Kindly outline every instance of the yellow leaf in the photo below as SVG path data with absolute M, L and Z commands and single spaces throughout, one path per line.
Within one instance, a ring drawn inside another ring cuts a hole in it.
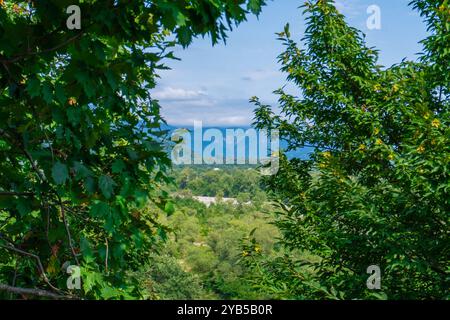
M 435 128 L 439 128 L 441 124 L 439 120 L 438 119 L 434 119 L 432 122 L 432 126 Z
M 49 263 L 46 269 L 46 272 L 49 274 L 53 274 L 57 273 L 58 269 L 58 258 L 57 260 L 56 256 L 52 255 L 50 258 Z
M 77 102 L 76 98 L 72 97 L 68 99 L 68 104 L 71 106 L 75 105 Z

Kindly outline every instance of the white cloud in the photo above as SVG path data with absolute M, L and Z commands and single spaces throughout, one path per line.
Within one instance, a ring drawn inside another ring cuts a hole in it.
M 251 124 L 253 117 L 253 109 L 254 107 L 245 100 L 227 100 L 226 99 L 217 101 L 215 105 L 207 107 L 198 104 L 197 101 L 191 102 L 175 102 L 162 105 L 162 112 L 163 116 L 170 125 L 181 126 L 192 126 L 195 121 L 202 121 L 205 126 L 217 126 L 221 127 L 236 126 L 247 126 Z
M 206 97 L 206 92 L 199 90 L 188 90 L 180 88 L 166 87 L 152 94 L 153 98 L 160 100 L 171 101 L 187 101 L 200 100 Z
M 335 0 L 335 5 L 339 12 L 340 12 L 346 16 L 355 16 L 366 13 L 364 9 L 363 11 L 363 7 L 359 2 L 359 0 Z
M 216 117 L 218 116 L 213 117 L 203 116 L 193 117 L 181 119 L 175 116 L 176 117 L 170 116 L 166 116 L 165 119 L 169 125 L 178 126 L 193 126 L 194 122 L 202 121 L 203 126 L 208 127 L 245 127 L 249 126 L 252 122 L 252 118 L 249 116 L 244 116 Z
M 236 116 L 222 117 L 221 119 L 217 119 L 220 121 L 216 121 L 215 124 L 219 125 L 232 126 L 248 126 L 251 122 L 252 121 L 251 117 L 242 115 L 243 116 Z

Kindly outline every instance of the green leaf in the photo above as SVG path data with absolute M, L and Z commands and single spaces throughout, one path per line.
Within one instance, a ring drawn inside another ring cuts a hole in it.
M 56 184 L 60 185 L 64 184 L 69 177 L 68 170 L 67 166 L 64 164 L 60 162 L 58 162 L 54 164 L 52 170 L 52 177 Z
M 106 78 L 108 83 L 113 90 L 116 90 L 117 88 L 117 82 L 114 75 L 112 71 L 108 69 L 105 73 Z
M 167 238 L 167 233 L 165 229 L 164 231 L 164 229 L 160 227 L 159 229 L 158 227 L 157 233 L 162 240 L 165 241 L 166 241 L 168 237 Z
M 99 201 L 91 206 L 90 212 L 91 216 L 97 218 L 103 218 L 109 215 L 110 213 L 110 207 L 107 203 Z
M 83 184 L 84 186 L 84 187 L 89 194 L 94 194 L 96 191 L 96 185 L 95 181 L 93 177 L 90 176 L 85 179 Z
M 73 107 L 69 107 L 71 108 L 67 108 L 66 113 L 67 117 L 71 124 L 75 126 L 79 124 L 81 119 L 81 111 L 79 108 Z
M 284 32 L 287 38 L 290 38 L 291 36 L 290 29 L 290 25 L 291 24 L 287 23 L 284 28 Z
M 57 83 L 55 87 L 55 93 L 56 97 L 60 103 L 60 104 L 64 105 L 66 103 L 67 99 L 66 95 L 65 94 L 64 88 L 61 84 Z
M 86 268 L 82 268 L 81 272 L 83 281 L 83 290 L 86 292 L 90 292 L 95 288 L 98 286 L 102 287 L 101 286 L 104 282 L 103 278 L 101 273 L 95 272 Z
M 111 234 L 114 234 L 115 229 L 114 216 L 110 211 L 109 214 L 106 216 L 104 224 L 104 227 L 107 232 Z
M 120 173 L 126 168 L 125 164 L 122 160 L 118 159 L 115 159 L 112 165 L 112 172 L 115 173 Z
M 112 198 L 111 197 L 114 191 L 114 186 L 116 186 L 116 184 L 113 179 L 110 176 L 104 175 L 100 177 L 99 182 L 99 187 L 106 199 Z
M 261 8 L 263 4 L 263 0 L 249 0 L 248 4 L 247 6 L 250 11 L 255 14 L 259 14 L 261 12 Z
M 17 209 L 22 217 L 23 217 L 28 214 L 31 210 L 30 204 L 29 201 L 26 200 L 28 199 L 20 198 L 17 201 Z
M 33 78 L 28 81 L 26 89 L 28 93 L 29 93 L 31 97 L 36 97 L 40 95 L 40 83 L 38 79 L 34 78 Z
M 168 202 L 165 204 L 164 211 L 168 214 L 166 215 L 170 216 L 175 212 L 175 208 L 173 203 L 172 202 Z
M 91 244 L 88 239 L 82 236 L 80 240 L 80 249 L 82 253 L 83 257 L 84 260 L 88 263 L 94 261 L 94 257 L 92 247 L 91 249 Z
M 109 286 L 106 286 L 101 289 L 101 296 L 102 298 L 108 300 L 106 299 L 117 298 L 115 297 L 119 298 L 120 296 L 120 291 L 114 288 Z
M 75 161 L 74 164 L 74 170 L 76 175 L 76 179 L 79 180 L 89 177 L 92 174 L 90 170 L 81 163 L 82 162 Z
M 47 81 L 43 86 L 42 89 L 42 94 L 44 99 L 47 104 L 51 104 L 53 101 L 53 96 L 52 89 Z
M 128 212 L 127 211 L 127 207 L 125 198 L 121 197 L 123 196 L 118 195 L 115 199 L 116 199 L 116 203 L 120 208 L 120 210 L 124 213 Z
M 187 19 L 185 15 L 181 12 L 178 12 L 176 15 L 176 24 L 179 26 L 185 26 L 187 21 Z

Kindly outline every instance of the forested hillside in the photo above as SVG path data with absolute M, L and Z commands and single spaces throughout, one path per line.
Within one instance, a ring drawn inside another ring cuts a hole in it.
M 154 257 L 155 261 L 145 267 L 142 276 L 149 294 L 160 299 L 266 299 L 271 297 L 270 293 L 258 291 L 252 278 L 242 259 L 252 254 L 264 254 L 271 257 L 279 255 L 275 242 L 279 234 L 275 226 L 270 224 L 272 207 L 265 199 L 265 193 L 261 190 L 258 170 L 249 168 L 230 167 L 218 170 L 213 168 L 189 167 L 190 168 L 175 168 L 173 175 L 179 195 L 176 199 L 174 213 L 161 221 L 169 228 L 167 243 L 163 244 L 159 255 Z M 242 249 L 242 243 L 254 229 L 253 235 L 258 241 L 258 247 L 252 252 Z M 192 195 L 206 195 L 217 198 L 217 204 L 208 206 L 192 198 Z M 223 195 L 239 199 L 237 204 L 224 203 L 220 200 Z

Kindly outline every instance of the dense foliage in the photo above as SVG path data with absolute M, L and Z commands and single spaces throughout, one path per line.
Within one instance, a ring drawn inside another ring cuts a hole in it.
M 288 25 L 278 36 L 287 49 L 278 58 L 287 79 L 299 88 L 298 96 L 278 89 L 280 114 L 255 98 L 255 127 L 279 130 L 292 157 L 281 156 L 279 174 L 264 179 L 264 185 L 275 204 L 268 203 L 258 172 L 250 168 L 178 168 L 171 172 L 166 131 L 159 104 L 151 95 L 166 60 L 175 58 L 170 50 L 177 45 L 187 47 L 196 36 L 210 36 L 213 43 L 226 39 L 226 33 L 250 14 L 258 14 L 265 0 L 179 0 L 131 1 L 87 0 L 81 2 L 81 29 L 70 30 L 66 27 L 68 0 L 19 1 L 0 0 L 0 298 L 85 298 L 106 299 L 129 298 L 172 299 L 359 299 L 376 298 L 447 299 L 450 285 L 449 197 L 450 11 L 449 0 L 414 0 L 411 4 L 426 21 L 430 36 L 422 42 L 424 50 L 419 61 L 403 61 L 388 68 L 378 65 L 378 51 L 366 46 L 362 33 L 348 25 L 330 0 L 309 0 L 303 5 L 307 19 L 306 33 L 300 44 L 292 39 Z M 370 290 L 366 285 L 368 266 L 381 267 L 381 290 Z M 82 290 L 67 288 L 68 266 L 81 267 Z M 310 158 L 297 158 L 295 151 L 306 146 L 315 146 Z M 197 196 L 215 197 L 215 204 L 205 205 Z
M 266 183 L 280 207 L 276 224 L 284 235 L 281 242 L 287 249 L 308 251 L 319 258 L 314 262 L 298 260 L 291 257 L 273 260 L 256 257 L 248 262 L 261 272 L 261 280 L 271 289 L 288 298 L 343 298 L 438 299 L 447 298 L 450 281 L 449 203 L 450 117 L 450 8 L 447 0 L 416 0 L 411 3 L 426 21 L 431 35 L 423 41 L 424 51 L 418 62 L 405 61 L 388 68 L 377 65 L 378 51 L 366 46 L 362 33 L 347 25 L 344 18 L 329 0 L 306 1 L 304 6 L 307 22 L 306 34 L 300 45 L 292 39 L 288 25 L 279 36 L 287 49 L 280 56 L 280 63 L 289 80 L 299 87 L 301 92 L 297 97 L 278 89 L 281 114 L 276 116 L 270 106 L 262 105 L 257 98 L 256 125 L 260 128 L 279 129 L 291 149 L 313 144 L 317 147 L 310 160 L 282 159 L 280 172 Z M 367 269 L 371 264 L 381 267 L 381 291 L 373 291 L 366 287 Z
M 66 0 L 18 1 L 1 0 L 0 5 L 0 282 L 2 290 L 8 287 L 40 288 L 62 295 L 68 295 L 66 284 L 68 265 L 81 265 L 83 290 L 69 293 L 90 298 L 140 297 L 125 271 L 135 269 L 147 260 L 155 243 L 166 232 L 156 219 L 156 210 L 143 210 L 150 202 L 170 213 L 173 209 L 160 185 L 167 182 L 166 170 L 171 165 L 162 144 L 164 136 L 158 102 L 152 99 L 150 92 L 155 85 L 158 70 L 163 69 L 163 60 L 174 57 L 168 50 L 174 44 L 187 46 L 196 35 L 210 35 L 214 43 L 225 38 L 227 30 L 245 20 L 247 13 L 259 13 L 263 0 L 101 1 L 89 0 L 81 2 L 81 29 L 68 30 L 66 8 L 74 3 Z
M 255 168 L 242 166 L 234 167 L 223 166 L 222 168 L 215 168 L 213 169 L 207 167 L 183 167 L 175 169 L 172 175 L 175 182 L 173 192 L 180 194 L 199 196 L 235 198 L 241 202 L 247 202 L 251 200 L 257 205 L 263 204 L 267 199 L 260 179 L 261 175 Z
M 244 202 L 232 203 L 222 202 L 218 196 L 217 203 L 209 206 L 196 200 L 189 195 L 195 192 L 198 185 L 194 184 L 194 189 L 186 188 L 186 192 L 182 196 L 175 199 L 175 210 L 173 214 L 167 217 L 162 221 L 170 228 L 169 239 L 160 249 L 161 255 L 156 264 L 152 263 L 141 270 L 140 274 L 146 289 L 153 296 L 160 299 L 168 298 L 197 299 L 265 299 L 271 297 L 270 293 L 255 289 L 255 283 L 251 273 L 241 261 L 253 252 L 240 249 L 240 242 L 254 230 L 252 234 L 259 244 L 254 251 L 274 258 L 279 255 L 274 245 L 279 234 L 277 228 L 270 224 L 272 207 L 269 203 Z M 222 175 L 227 175 L 231 181 L 236 181 L 243 176 L 251 176 L 258 171 L 234 168 L 229 170 L 221 170 Z M 206 177 L 201 181 L 208 181 L 207 177 L 218 171 L 190 168 L 181 170 L 199 178 Z M 228 184 L 223 184 L 219 194 L 232 186 Z M 187 288 L 185 283 L 191 283 Z M 221 185 L 216 184 L 218 190 Z M 258 184 L 252 186 L 257 189 Z

